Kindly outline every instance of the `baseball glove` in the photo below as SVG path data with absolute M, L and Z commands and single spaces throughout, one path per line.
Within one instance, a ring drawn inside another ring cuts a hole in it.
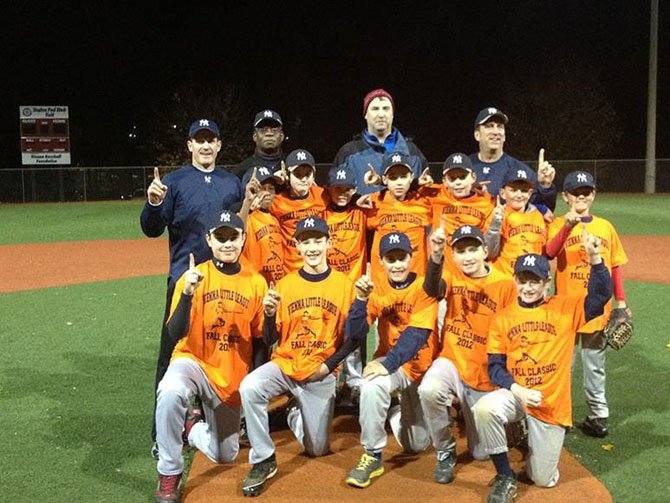
M 607 324 L 604 330 L 604 335 L 608 345 L 616 350 L 620 350 L 629 341 L 633 334 L 633 323 L 630 308 L 614 308 L 611 313 Z

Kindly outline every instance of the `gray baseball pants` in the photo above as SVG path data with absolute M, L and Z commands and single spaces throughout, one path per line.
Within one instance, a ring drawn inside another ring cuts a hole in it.
M 586 403 L 588 410 L 587 415 L 591 418 L 605 418 L 609 417 L 609 410 L 606 398 L 605 390 L 606 380 L 605 368 L 606 360 L 606 348 L 607 346 L 603 331 L 599 331 L 590 334 L 578 333 L 576 341 L 578 345 L 581 341 L 581 356 L 583 368 L 583 384 L 585 395 Z M 573 371 L 576 360 L 577 351 L 574 351 L 572 365 Z
M 201 399 L 205 421 L 194 425 L 188 437 L 190 445 L 198 449 L 215 463 L 232 462 L 237 456 L 239 447 L 240 408 L 223 403 L 210 384 L 202 368 L 193 360 L 186 358 L 177 358 L 170 363 L 164 376 L 158 386 L 155 419 L 159 457 L 157 465 L 158 472 L 163 475 L 174 475 L 182 473 L 184 464 L 182 453 L 183 444 L 182 435 L 188 404 L 193 396 L 198 395 Z
M 387 444 L 387 437 L 385 426 L 387 418 L 397 442 L 405 452 L 415 453 L 423 451 L 430 445 L 430 438 L 425 423 L 418 393 L 418 383 L 410 380 L 406 373 L 401 368 L 389 375 L 376 377 L 371 380 L 366 379 L 362 380 L 359 413 L 359 421 L 361 428 L 361 443 L 367 451 L 380 452 Z M 390 408 L 392 394 L 400 390 L 400 403 L 399 407 Z
M 526 415 L 528 426 L 528 443 L 529 449 L 527 461 L 527 474 L 535 484 L 541 487 L 552 487 L 556 485 L 559 479 L 559 473 L 558 466 L 565 435 L 565 428 L 561 426 L 551 425 L 525 414 L 522 406 L 508 389 L 497 389 L 480 398 L 473 408 L 475 422 L 485 450 L 489 455 L 503 453 L 508 451 L 505 427 L 508 423 L 520 420 Z
M 251 446 L 249 454 L 249 464 L 255 464 L 268 458 L 275 452 L 275 446 L 270 435 L 267 408 L 272 398 L 288 391 L 296 398 L 297 408 L 288 411 L 288 424 L 307 454 L 314 456 L 321 456 L 328 453 L 330 445 L 330 431 L 333 414 L 336 388 L 336 377 L 332 374 L 327 375 L 323 380 L 314 382 L 302 382 L 296 381 L 284 374 L 274 362 L 268 362 L 247 375 L 239 386 L 246 421 L 247 433 Z
M 436 358 L 423 378 L 418 390 L 421 401 L 421 405 L 434 447 L 440 452 L 455 448 L 455 442 L 451 432 L 451 419 L 448 407 L 450 407 L 454 398 L 458 398 L 466 427 L 467 443 L 469 452 L 474 459 L 483 460 L 489 457 L 483 446 L 475 424 L 472 409 L 481 397 L 485 396 L 488 392 L 475 390 L 464 384 L 453 362 L 446 358 Z

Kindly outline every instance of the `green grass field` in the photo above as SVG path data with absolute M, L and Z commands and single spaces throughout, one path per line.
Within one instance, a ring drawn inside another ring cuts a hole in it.
M 0 317 L 3 321 L 0 342 L 4 350 L 0 356 L 0 446 L 2 500 L 14 502 L 150 501 L 155 485 L 155 462 L 149 456 L 153 383 L 165 284 L 163 276 L 144 277 L 0 295 Z M 663 305 L 670 296 L 670 286 L 627 281 L 627 298 L 634 312 L 637 331 L 635 338 L 620 352 L 609 351 L 608 380 L 612 435 L 603 440 L 586 437 L 577 428 L 567 436 L 566 445 L 610 490 L 617 501 L 662 502 L 670 492 L 670 400 L 665 390 L 670 379 L 670 332 L 670 311 Z M 5 228 L 0 244 L 34 242 L 141 237 L 138 202 L 111 202 L 0 206 Z M 621 233 L 670 234 L 670 196 L 633 196 L 598 196 L 596 211 L 614 222 Z M 580 423 L 586 413 L 580 386 L 581 373 L 577 364 L 574 389 L 575 421 Z M 611 452 L 600 448 L 604 444 L 615 445 Z

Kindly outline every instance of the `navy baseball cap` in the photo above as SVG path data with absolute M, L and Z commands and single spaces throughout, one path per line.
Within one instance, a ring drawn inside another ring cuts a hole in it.
M 314 232 L 322 234 L 329 237 L 330 235 L 329 229 L 327 224 L 322 218 L 316 217 L 308 217 L 300 220 L 297 224 L 293 237 L 297 239 L 300 234 L 307 232 Z
M 529 272 L 541 279 L 548 279 L 550 276 L 550 266 L 548 260 L 544 255 L 534 254 L 526 254 L 518 257 L 515 262 L 514 269 L 514 274 L 517 275 L 523 272 Z
M 315 171 L 315 161 L 313 155 L 309 152 L 303 149 L 296 149 L 289 153 L 286 159 L 285 163 L 289 171 L 292 172 L 296 167 L 304 165 L 310 166 Z
M 451 237 L 450 245 L 453 247 L 456 242 L 460 240 L 468 238 L 478 240 L 481 244 L 485 244 L 484 234 L 480 228 L 476 226 L 464 225 L 455 230 Z
M 205 130 L 209 131 L 213 134 L 218 138 L 220 138 L 220 133 L 218 125 L 212 120 L 208 119 L 200 119 L 193 122 L 190 127 L 188 134 L 188 138 L 193 138 L 198 131 Z
M 590 173 L 581 171 L 575 171 L 568 174 L 565 178 L 563 184 L 563 191 L 568 192 L 577 188 L 583 187 L 587 187 L 595 189 L 595 185 L 593 176 Z
M 277 126 L 281 127 L 283 124 L 281 117 L 278 113 L 272 110 L 263 110 L 255 115 L 253 126 L 255 128 L 263 126 Z
M 380 241 L 379 249 L 380 255 L 382 257 L 391 251 L 396 250 L 400 250 L 410 254 L 412 254 L 412 246 L 407 234 L 397 232 L 393 232 L 383 236 Z
M 333 166 L 330 170 L 328 176 L 328 184 L 331 186 L 335 185 L 339 185 L 351 188 L 356 188 L 356 180 L 355 175 L 351 168 L 345 165 L 341 165 L 339 166 Z
M 217 214 L 210 222 L 207 228 L 210 233 L 222 227 L 228 227 L 237 230 L 244 231 L 245 225 L 241 218 L 236 214 L 228 210 L 224 210 Z
M 508 168 L 504 174 L 502 181 L 502 187 L 503 187 L 514 182 L 525 181 L 534 186 L 535 186 L 536 182 L 536 173 L 526 166 L 522 164 L 518 164 L 514 167 Z
M 383 174 L 385 175 L 389 169 L 395 166 L 403 166 L 407 168 L 412 173 L 412 167 L 409 156 L 399 152 L 395 152 L 385 156 L 383 163 Z
M 502 111 L 497 108 L 493 107 L 488 107 L 481 110 L 476 117 L 474 125 L 475 129 L 479 126 L 484 124 L 491 119 L 495 117 L 500 119 L 504 124 L 508 124 L 508 117 Z
M 461 169 L 466 170 L 472 172 L 473 168 L 471 161 L 467 155 L 462 153 L 453 153 L 444 161 L 442 173 L 445 174 L 451 169 Z
M 272 180 L 277 181 L 274 177 L 276 172 L 274 168 L 266 166 L 256 166 L 256 177 L 259 182 L 262 183 L 268 180 Z M 252 171 L 253 174 L 253 168 Z

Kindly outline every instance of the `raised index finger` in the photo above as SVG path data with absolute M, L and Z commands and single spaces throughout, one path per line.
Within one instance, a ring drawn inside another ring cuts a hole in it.
M 366 267 L 365 276 L 367 276 L 369 278 L 371 275 L 371 267 L 370 262 L 367 262 Z
M 195 267 L 195 261 L 194 256 L 191 252 L 189 255 L 189 267 L 190 269 L 194 269 Z
M 257 170 L 256 166 L 255 168 L 254 166 L 253 171 L 251 176 L 251 180 L 257 180 L 256 176 Z
M 158 167 L 154 167 L 154 179 L 160 182 L 160 176 L 159 169 Z
M 538 161 L 538 169 L 541 167 L 544 162 L 544 155 L 545 151 L 544 148 L 541 148 L 539 152 Z

